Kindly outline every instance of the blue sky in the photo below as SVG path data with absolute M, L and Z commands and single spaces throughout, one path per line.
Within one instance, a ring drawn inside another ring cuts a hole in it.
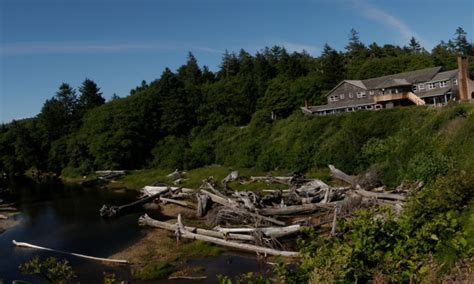
M 171 0 L 167 1 L 131 0 L 0 0 L 0 122 L 34 116 L 39 112 L 45 100 L 53 96 L 61 83 L 66 82 L 77 88 L 86 77 L 92 79 L 101 87 L 105 97 L 110 98 L 113 93 L 123 97 L 144 79 L 149 82 L 159 77 L 165 67 L 175 69 L 185 62 L 188 51 L 192 51 L 201 65 L 207 65 L 213 70 L 217 70 L 224 50 L 237 51 L 242 48 L 252 53 L 266 46 L 282 45 L 291 51 L 305 50 L 317 56 L 326 42 L 336 49 L 343 49 L 347 42 L 350 29 L 354 28 L 359 31 L 361 40 L 368 44 L 373 42 L 405 45 L 412 35 L 421 41 L 425 48 L 430 49 L 440 41 L 452 38 L 456 28 L 462 25 L 472 42 L 474 30 L 474 2 L 469 0 L 395 0 L 385 1 L 363 0 L 314 0 L 310 1 L 286 0 Z

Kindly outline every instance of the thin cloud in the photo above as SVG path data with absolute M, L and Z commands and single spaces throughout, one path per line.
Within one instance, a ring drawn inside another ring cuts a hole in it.
M 132 43 L 114 42 L 110 43 L 92 42 L 30 42 L 26 43 L 8 43 L 0 46 L 0 56 L 36 55 L 41 54 L 71 54 L 94 53 L 117 53 L 139 51 L 157 51 L 192 50 L 210 53 L 222 53 L 222 51 L 217 49 L 206 47 L 189 45 L 177 43 L 144 42 Z
M 431 46 L 431 44 L 425 40 L 420 37 L 415 31 L 408 26 L 401 20 L 395 16 L 371 4 L 364 0 L 351 0 L 357 11 L 367 18 L 373 20 L 390 27 L 399 32 L 401 39 L 404 43 L 408 43 L 408 42 L 412 36 L 418 39 L 423 45 L 427 46 L 427 45 Z

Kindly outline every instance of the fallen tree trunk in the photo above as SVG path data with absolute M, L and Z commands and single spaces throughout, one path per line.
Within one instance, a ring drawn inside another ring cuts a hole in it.
M 269 248 L 248 244 L 238 243 L 217 238 L 193 233 L 185 229 L 181 222 L 181 216 L 179 213 L 178 218 L 178 225 L 177 236 L 191 239 L 195 239 L 213 243 L 219 245 L 242 250 L 253 252 L 261 253 L 267 255 L 271 255 L 291 257 L 298 257 L 300 253 L 291 251 L 281 251 Z
M 222 197 L 216 194 L 215 194 L 203 189 L 201 189 L 201 193 L 203 193 L 209 196 L 213 202 L 226 206 L 231 207 L 237 208 L 238 207 L 238 203 L 236 201 L 226 197 Z
M 351 185 L 355 188 L 359 187 L 356 181 L 356 178 L 353 176 L 348 175 L 342 171 L 336 168 L 332 165 L 329 165 L 329 167 L 331 174 L 332 177 L 343 181 Z
M 55 252 L 74 256 L 88 259 L 101 261 L 106 262 L 119 263 L 124 264 L 128 264 L 130 263 L 126 260 L 111 259 L 107 258 L 102 258 L 84 255 L 83 254 L 71 253 L 63 251 L 38 246 L 23 242 L 16 242 L 14 239 L 12 242 L 15 246 L 29 248 L 37 249 Z
M 288 215 L 293 214 L 306 213 L 314 211 L 318 209 L 331 209 L 334 207 L 333 206 L 329 204 L 312 203 L 310 204 L 306 204 L 289 206 L 285 207 L 277 208 L 267 208 L 259 209 L 258 212 L 259 214 L 267 216 L 268 215 Z
M 216 231 L 208 230 L 194 227 L 186 226 L 185 229 L 191 232 L 194 232 L 198 234 L 219 238 L 224 239 L 231 239 L 249 241 L 255 241 L 254 237 L 249 235 L 237 234 L 231 233 L 227 234 Z M 175 232 L 177 228 L 177 224 L 172 224 L 165 222 L 159 221 L 151 218 L 146 214 L 139 218 L 138 222 L 140 226 L 149 226 L 163 229 Z
M 372 192 L 361 189 L 354 191 L 358 194 L 364 197 L 369 197 L 381 199 L 387 199 L 404 201 L 406 198 L 406 196 L 398 194 L 386 193 L 384 193 Z
M 224 228 L 217 226 L 219 227 L 214 228 L 214 231 L 215 230 L 222 233 L 247 233 L 262 232 L 265 236 L 270 237 L 277 238 L 293 234 L 299 232 L 302 227 L 302 226 L 298 224 L 296 225 L 292 225 L 284 227 L 274 227 L 252 228 Z
M 147 196 L 140 199 L 131 203 L 120 206 L 116 206 L 104 205 L 101 208 L 99 212 L 101 217 L 112 217 L 117 215 L 125 210 L 130 209 L 136 206 L 144 204 L 152 201 L 156 198 L 157 198 L 162 194 L 170 190 L 168 189 L 170 188 L 164 188 L 164 189 L 159 192 L 158 192 L 153 195 Z
M 143 194 L 147 196 L 153 195 L 159 193 L 160 193 L 169 189 L 170 190 L 173 192 L 181 191 L 183 193 L 193 193 L 196 191 L 195 190 L 187 188 L 178 187 L 158 186 L 145 186 L 142 190 Z
M 291 181 L 293 180 L 293 177 L 285 177 L 261 176 L 255 176 L 257 177 L 251 176 L 250 179 L 251 182 L 262 181 L 269 183 L 278 183 L 287 185 L 291 185 Z
M 169 198 L 161 197 L 160 195 L 159 200 L 162 201 L 164 203 L 171 203 L 179 205 L 185 207 L 195 209 L 195 207 L 194 205 L 189 203 L 185 201 L 177 200 Z

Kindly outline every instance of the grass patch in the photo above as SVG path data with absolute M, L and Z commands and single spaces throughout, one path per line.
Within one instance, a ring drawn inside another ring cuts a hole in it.
M 120 187 L 133 190 L 139 190 L 145 186 L 158 182 L 170 183 L 171 182 L 167 175 L 173 171 L 169 169 L 145 169 L 143 170 L 136 170 L 128 172 L 126 175 L 118 179 L 115 185 L 113 183 L 109 184 L 113 187 Z
M 150 263 L 146 265 L 142 268 L 132 270 L 132 275 L 135 279 L 142 280 L 157 280 L 166 278 L 178 269 L 175 266 L 167 262 L 159 262 L 157 263 Z
M 180 258 L 182 259 L 200 257 L 216 256 L 221 254 L 224 250 L 221 248 L 216 246 L 199 240 L 194 241 L 182 244 L 179 248 L 180 252 Z

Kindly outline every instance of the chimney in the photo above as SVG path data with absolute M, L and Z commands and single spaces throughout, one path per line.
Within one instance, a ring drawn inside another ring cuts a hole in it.
M 470 98 L 469 93 L 470 95 L 470 80 L 468 68 L 468 60 L 466 56 L 460 56 L 457 58 L 458 68 L 458 79 L 459 93 L 459 97 L 460 101 L 468 101 Z

